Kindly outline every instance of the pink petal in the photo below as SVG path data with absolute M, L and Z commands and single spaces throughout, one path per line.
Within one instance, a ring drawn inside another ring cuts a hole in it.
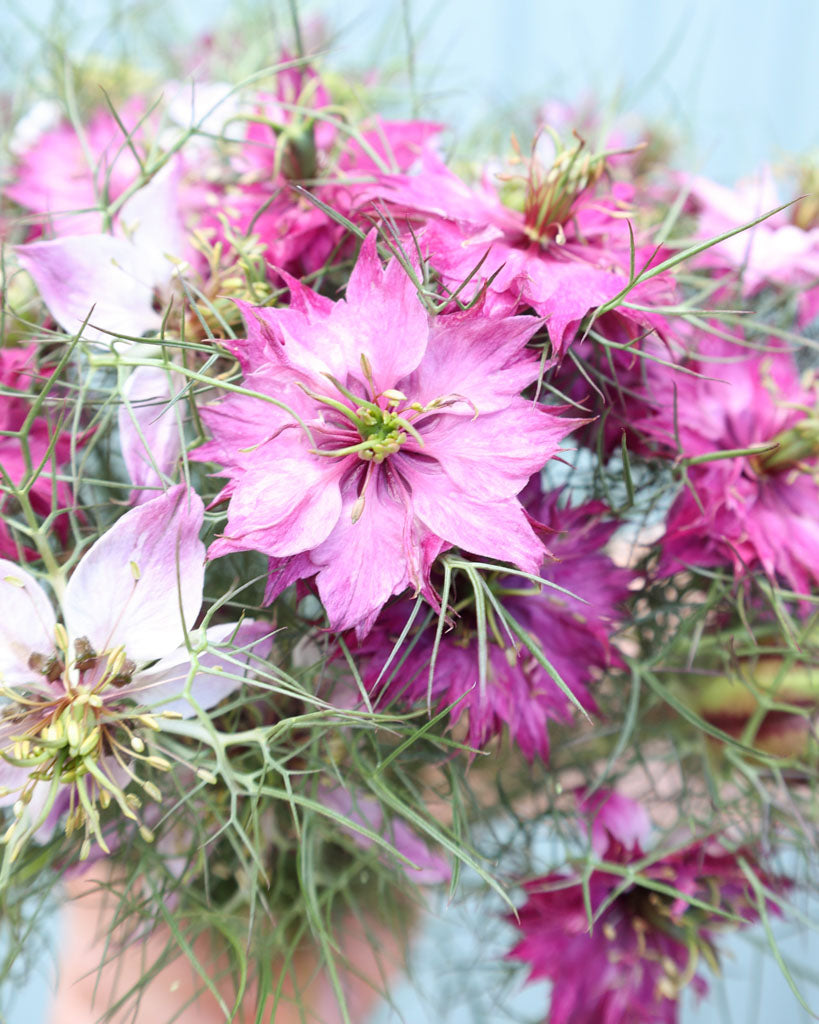
M 272 464 L 250 469 L 236 482 L 231 494 L 228 522 L 224 536 L 214 543 L 209 552 L 211 559 L 235 550 L 253 549 L 278 558 L 294 555 L 316 546 L 326 539 L 339 517 L 342 502 L 338 479 L 344 467 L 337 464 L 343 460 L 328 460 L 328 464 L 320 464 L 317 458 L 298 452 L 295 457 L 283 455 L 277 457 Z
M 86 637 L 98 653 L 124 646 L 127 657 L 139 665 L 162 657 L 184 644 L 185 630 L 191 628 L 201 606 L 204 575 L 204 546 L 198 536 L 203 519 L 203 504 L 198 495 L 182 483 L 137 508 L 130 510 L 96 541 L 80 561 L 66 589 L 64 608 L 66 628 L 71 638 Z
M 356 627 L 362 636 L 368 632 L 379 612 L 389 598 L 405 589 L 410 582 L 404 541 L 406 509 L 388 494 L 376 477 L 369 485 L 360 517 L 353 523 L 353 510 L 356 497 L 354 492 L 348 493 L 336 526 L 326 541 L 311 553 L 312 561 L 321 569 L 317 578 L 318 589 L 332 628 L 342 630 Z
M 30 682 L 36 675 L 28 665 L 29 658 L 33 652 L 49 657 L 55 650 L 55 630 L 56 618 L 51 602 L 43 589 L 30 574 L 12 562 L 0 558 L 0 681 L 12 685 Z
M 416 515 L 434 534 L 472 554 L 514 564 L 528 572 L 537 574 L 546 552 L 545 548 L 533 531 L 519 502 L 515 498 L 481 501 L 463 492 L 454 494 L 450 479 L 434 464 L 422 464 L 415 462 L 405 474 L 411 485 Z
M 457 487 L 477 498 L 509 498 L 519 493 L 532 475 L 539 471 L 547 461 L 560 450 L 559 442 L 582 421 L 560 418 L 544 407 L 517 398 L 509 407 L 501 412 L 479 415 L 471 422 L 446 414 L 438 416 L 424 433 L 424 454 L 437 460 Z
M 123 402 L 118 413 L 119 438 L 126 467 L 135 489 L 130 497 L 134 504 L 142 503 L 156 496 L 154 492 L 162 488 L 175 467 L 180 456 L 183 440 L 183 429 L 181 419 L 187 409 L 183 401 L 171 406 L 172 391 L 178 393 L 185 385 L 184 379 L 180 374 L 162 366 L 138 366 L 131 374 L 123 389 Z
M 526 344 L 543 322 L 532 316 L 493 318 L 471 311 L 436 317 L 432 327 L 429 342 L 423 359 L 411 376 L 399 386 L 415 401 L 425 405 L 439 398 L 455 394 L 469 400 L 452 407 L 451 411 L 470 418 L 477 413 L 493 412 L 504 407 L 539 375 L 539 362 L 535 355 L 525 350 Z
M 334 311 L 336 322 L 345 321 L 353 338 L 348 344 L 349 368 L 358 368 L 362 354 L 370 362 L 376 393 L 396 386 L 398 381 L 416 368 L 424 355 L 429 334 L 428 315 L 421 303 L 414 285 L 397 259 L 393 259 L 383 268 L 376 249 L 377 234 L 374 228 L 364 241 L 357 261 L 351 273 L 346 290 L 346 303 L 337 305 Z

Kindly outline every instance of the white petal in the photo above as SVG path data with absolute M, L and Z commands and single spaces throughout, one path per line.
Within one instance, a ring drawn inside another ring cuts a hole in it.
M 12 562 L 0 559 L 0 678 L 7 686 L 29 681 L 34 674 L 28 666 L 29 657 L 35 652 L 49 657 L 55 650 L 55 628 L 56 618 L 51 602 L 43 589 L 30 574 Z
M 198 670 L 191 682 L 190 691 L 192 699 L 204 709 L 211 708 L 239 687 L 248 671 L 269 653 L 272 646 L 272 629 L 269 623 L 246 620 L 239 625 L 235 623 L 221 624 L 207 630 L 208 643 L 213 649 L 198 657 Z M 118 697 L 126 694 L 141 703 L 158 711 L 171 711 L 190 718 L 195 713 L 194 707 L 184 695 L 191 668 L 191 659 L 187 649 L 183 647 L 133 679 L 132 684 L 118 691 Z
M 127 657 L 139 665 L 164 657 L 184 643 L 185 630 L 191 628 L 201 606 L 204 575 L 204 547 L 198 536 L 203 517 L 203 503 L 196 493 L 182 484 L 128 512 L 93 544 L 81 560 L 69 582 L 64 601 L 65 622 L 70 638 L 86 637 L 98 653 L 124 645 Z

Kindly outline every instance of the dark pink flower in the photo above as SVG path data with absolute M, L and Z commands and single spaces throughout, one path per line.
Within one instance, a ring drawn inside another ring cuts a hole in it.
M 199 228 L 212 244 L 225 236 L 226 223 L 234 234 L 251 234 L 259 240 L 269 263 L 296 276 L 312 273 L 326 264 L 332 253 L 353 256 L 352 240 L 342 225 L 293 186 L 302 182 L 319 201 L 343 216 L 350 217 L 357 198 L 375 171 L 406 171 L 441 128 L 437 124 L 419 121 L 392 122 L 374 118 L 357 127 L 354 133 L 345 133 L 332 115 L 332 98 L 320 77 L 307 65 L 283 69 L 276 77 L 274 91 L 255 96 L 244 137 L 237 144 L 227 173 L 209 186 L 209 202 L 203 205 Z
M 601 195 L 596 187 L 604 166 L 577 148 L 557 150 L 551 167 L 543 167 L 533 155 L 526 177 L 503 175 L 498 189 L 487 180 L 473 189 L 455 175 L 430 149 L 424 152 L 417 174 L 381 175 L 367 194 L 379 209 L 385 205 L 400 224 L 405 219 L 422 220 L 423 227 L 416 230 L 424 253 L 449 291 L 459 290 L 462 301 L 470 298 L 488 281 L 487 309 L 505 314 L 527 306 L 546 319 L 554 362 L 560 360 L 582 319 L 593 309 L 611 300 L 628 286 L 631 242 L 625 218 L 634 194 L 630 186 L 614 183 L 608 195 Z M 667 280 L 660 276 L 631 290 L 628 300 L 646 305 L 668 300 L 672 292 Z M 617 310 L 643 332 L 657 328 L 650 316 L 634 310 Z M 633 258 L 637 272 L 658 260 L 654 251 L 638 246 Z
M 386 669 L 385 664 L 412 611 L 408 601 L 387 608 L 360 652 L 369 659 L 363 678 L 380 704 L 394 699 L 410 706 L 431 700 L 437 709 L 453 705 L 452 720 L 468 716 L 467 742 L 478 749 L 505 727 L 526 758 L 549 757 L 548 721 L 570 721 L 573 705 L 548 672 L 517 637 L 510 636 L 507 628 L 487 601 L 488 639 L 486 680 L 479 680 L 479 648 L 474 607 L 460 589 L 452 600 L 460 609 L 452 631 L 442 635 L 430 684 L 436 622 L 411 632 Z M 608 640 L 622 611 L 632 573 L 616 567 L 603 550 L 617 524 L 604 519 L 607 509 L 597 501 L 575 508 L 559 508 L 556 493 L 525 503 L 533 517 L 555 532 L 547 537 L 549 552 L 536 574 L 563 590 L 537 586 L 520 577 L 501 575 L 489 580 L 490 589 L 501 606 L 538 645 L 578 702 L 589 711 L 596 706 L 589 690 L 594 674 L 619 662 Z
M 815 286 L 819 283 L 819 226 L 804 228 L 791 220 L 795 207 L 790 210 L 781 210 L 750 228 L 714 245 L 697 258 L 700 265 L 716 269 L 727 269 L 739 276 L 743 295 L 753 296 L 768 283 L 800 290 L 800 323 L 804 324 L 814 317 L 819 295 Z M 740 227 L 776 209 L 781 203 L 770 169 L 764 167 L 754 179 L 742 181 L 731 189 L 699 176 L 681 176 L 681 184 L 690 192 L 690 204 L 697 215 L 697 234 L 703 238 L 712 238 Z
M 245 372 L 245 386 L 261 396 L 234 395 L 202 411 L 213 438 L 196 456 L 221 463 L 229 480 L 223 494 L 230 499 L 226 531 L 209 549 L 212 557 L 240 550 L 259 550 L 271 556 L 268 600 L 293 581 L 314 575 L 332 627 L 367 632 L 386 600 L 410 587 L 429 594 L 429 567 L 441 551 L 451 545 L 536 572 L 545 551 L 516 496 L 531 475 L 559 450 L 559 442 L 575 424 L 519 395 L 538 376 L 538 361 L 523 348 L 539 324 L 533 317 L 490 319 L 478 312 L 430 318 L 398 260 L 381 267 L 373 232 L 365 243 L 348 282 L 345 300 L 333 303 L 288 278 L 292 305 L 286 309 L 243 307 L 249 337 L 233 344 Z
M 13 486 L 20 487 L 31 473 L 33 481 L 28 493 L 34 512 L 43 518 L 72 504 L 72 491 L 67 482 L 56 479 L 57 467 L 69 460 L 71 441 L 69 433 L 63 429 L 55 410 L 47 403 L 22 434 L 37 388 L 32 385 L 38 373 L 34 365 L 36 346 L 23 349 L 0 349 L 0 465 Z M 0 557 L 17 559 L 20 549 L 12 537 L 6 517 L 13 516 L 13 501 L 8 494 L 0 492 L 0 521 Z M 64 516 L 55 520 L 57 531 L 63 536 L 66 526 Z M 24 547 L 23 552 L 32 553 Z
M 802 382 L 791 353 L 773 341 L 768 352 L 753 352 L 737 343 L 708 338 L 702 342 L 698 357 L 687 365 L 699 375 L 663 372 L 655 380 L 656 413 L 640 424 L 645 433 L 680 458 L 717 458 L 687 467 L 687 485 L 682 488 L 668 516 L 661 571 L 670 573 L 688 565 L 710 566 L 732 564 L 737 576 L 761 567 L 772 579 L 779 577 L 802 594 L 819 580 L 819 488 L 816 477 L 819 462 L 819 437 L 816 424 L 817 389 Z M 772 450 L 755 455 L 722 458 L 721 452 L 767 446 Z
M 5 193 L 23 208 L 41 217 L 44 230 L 54 236 L 99 233 L 103 227 L 102 208 L 122 194 L 141 172 L 134 150 L 144 158 L 146 146 L 141 120 L 146 112 L 145 100 L 134 98 L 118 109 L 120 119 L 130 134 L 126 135 L 109 109 L 101 110 L 94 114 L 80 136 L 75 127 L 66 121 L 42 133 L 20 156 L 13 183 L 5 188 Z
M 511 921 L 524 935 L 508 955 L 531 965 L 530 979 L 549 978 L 553 983 L 548 1024 L 677 1024 L 680 992 L 690 983 L 701 996 L 708 988 L 697 970 L 701 961 L 716 964 L 715 933 L 726 928 L 741 928 L 758 919 L 757 898 L 739 860 L 743 858 L 762 883 L 782 888 L 784 883 L 766 877 L 746 850 L 731 854 L 712 843 L 698 842 L 656 860 L 644 855 L 640 845 L 647 821 L 641 808 L 626 798 L 606 795 L 587 811 L 598 827 L 593 852 L 618 871 L 602 865 L 588 875 L 555 873 L 525 883 L 527 901 Z M 625 866 L 639 873 L 637 880 L 628 883 L 624 871 Z

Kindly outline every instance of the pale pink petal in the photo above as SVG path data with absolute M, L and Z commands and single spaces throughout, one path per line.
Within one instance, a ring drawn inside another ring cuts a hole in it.
M 118 413 L 119 438 L 127 471 L 135 488 L 130 498 L 134 504 L 142 503 L 156 496 L 155 492 L 163 487 L 176 465 L 180 456 L 184 437 L 181 419 L 187 409 L 184 400 L 172 405 L 172 397 L 184 388 L 184 378 L 178 373 L 159 365 L 136 367 L 123 388 L 123 402 Z
M 20 246 L 16 250 L 21 264 L 31 275 L 45 304 L 62 329 L 71 335 L 77 334 L 90 314 L 90 319 L 81 336 L 87 340 L 110 345 L 117 335 L 138 337 L 149 331 L 159 331 L 163 317 L 153 309 L 154 277 L 150 267 L 146 269 L 142 252 L 128 241 L 108 235 L 78 235 Z
M 36 653 L 48 657 L 55 652 L 55 630 L 56 618 L 51 602 L 41 586 L 30 574 L 12 562 L 0 558 L 0 680 L 8 686 L 30 681 L 35 674 L 28 665 L 31 654 Z
M 98 653 L 123 646 L 128 658 L 140 665 L 160 658 L 184 644 L 185 630 L 191 628 L 201 606 L 204 575 L 204 546 L 198 536 L 203 519 L 203 502 L 195 492 L 182 484 L 130 511 L 96 541 L 80 561 L 66 588 L 64 606 L 65 622 L 70 638 L 86 637 Z
M 197 657 L 197 671 L 190 684 L 190 697 L 204 710 L 211 708 L 237 689 L 254 665 L 269 654 L 272 647 L 272 628 L 269 623 L 246 620 L 240 624 L 230 623 L 211 627 L 206 631 L 210 650 Z M 167 711 L 189 717 L 195 714 L 195 707 L 184 695 L 192 666 L 191 656 L 187 648 L 181 648 L 134 678 L 130 685 L 121 689 L 118 694 L 131 696 L 141 704 L 160 711 Z
M 178 156 L 167 164 L 123 205 L 117 220 L 116 229 L 140 251 L 140 258 L 146 274 L 149 273 L 155 286 L 171 280 L 175 260 L 188 259 L 192 253 L 180 216 L 180 183 L 183 171 L 182 160 Z

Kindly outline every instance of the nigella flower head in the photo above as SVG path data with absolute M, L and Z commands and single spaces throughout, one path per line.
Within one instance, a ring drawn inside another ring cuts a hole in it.
M 454 546 L 536 572 L 545 551 L 516 495 L 553 454 L 574 423 L 519 395 L 538 376 L 538 361 L 523 348 L 539 324 L 534 317 L 488 319 L 480 310 L 430 318 L 398 260 L 382 267 L 371 232 L 350 275 L 345 300 L 333 303 L 288 278 L 292 305 L 286 309 L 244 307 L 248 337 L 233 344 L 245 372 L 245 386 L 260 396 L 234 395 L 201 411 L 213 440 L 198 450 L 198 459 L 220 462 L 229 481 L 222 495 L 230 498 L 226 530 L 209 549 L 211 557 L 242 550 L 258 550 L 270 556 L 269 601 L 294 580 L 314 576 L 332 628 L 368 631 L 387 599 L 411 587 L 435 600 L 429 586 L 429 567 L 442 550 Z
M 657 412 L 640 424 L 648 436 L 693 463 L 687 467 L 687 482 L 669 512 L 660 571 L 673 572 L 687 565 L 711 566 L 731 563 L 737 576 L 761 567 L 772 579 L 779 577 L 801 593 L 807 593 L 813 583 L 819 582 L 819 484 L 819 425 L 817 418 L 819 395 L 816 382 L 801 380 L 791 353 L 772 341 L 768 352 L 751 352 L 738 343 L 709 338 L 702 342 L 698 356 L 689 366 L 700 375 L 664 373 L 654 383 Z M 757 454 L 730 456 L 726 453 L 756 448 Z
M 386 610 L 361 650 L 369 660 L 363 678 L 380 704 L 394 699 L 409 705 L 431 700 L 441 709 L 453 704 L 452 720 L 468 715 L 467 741 L 478 749 L 506 726 L 514 743 L 528 759 L 549 757 L 548 721 L 570 721 L 573 704 L 529 646 L 536 643 L 579 705 L 591 712 L 596 706 L 589 688 L 595 674 L 619 663 L 609 638 L 621 615 L 633 573 L 615 566 L 603 549 L 618 524 L 604 518 L 609 510 L 599 501 L 572 508 L 558 508 L 559 491 L 544 495 L 530 486 L 522 496 L 532 517 L 554 532 L 547 537 L 549 551 L 536 574 L 555 587 L 539 585 L 523 577 L 497 573 L 485 578 L 492 597 L 528 639 L 528 646 L 499 614 L 490 598 L 484 603 L 487 620 L 486 679 L 480 680 L 477 621 L 468 590 L 451 598 L 458 612 L 451 631 L 443 634 L 435 652 L 435 622 L 409 635 L 388 666 L 384 666 L 412 611 L 409 602 L 397 603 Z
M 93 835 L 105 850 L 98 812 L 115 802 L 124 816 L 134 819 L 141 800 L 133 791 L 123 792 L 132 781 L 156 799 L 156 787 L 139 779 L 133 764 L 143 762 L 160 769 L 171 767 L 162 757 L 145 751 L 164 718 L 193 716 L 196 707 L 211 708 L 239 685 L 251 654 L 263 656 L 269 646 L 267 625 L 250 621 L 213 626 L 205 632 L 193 628 L 201 606 L 204 574 L 204 546 L 198 537 L 203 515 L 201 498 L 182 484 L 125 514 L 87 550 L 71 576 L 61 600 L 62 622 L 58 620 L 48 595 L 31 575 L 14 563 L 0 559 L 0 682 L 5 703 L 0 714 L 0 803 L 14 805 L 14 818 L 4 840 L 15 848 L 32 836 L 47 840 L 61 814 L 67 811 L 66 832 L 84 828 L 86 855 Z M 195 656 L 197 671 L 188 687 Z
M 487 286 L 487 307 L 498 314 L 529 307 L 545 318 L 554 362 L 562 358 L 582 319 L 591 310 L 613 299 L 629 285 L 632 240 L 624 216 L 631 208 L 634 189 L 621 183 L 612 184 L 610 194 L 599 194 L 605 171 L 605 154 L 590 153 L 581 140 L 566 148 L 541 132 L 529 159 L 519 153 L 515 173 L 498 174 L 498 185 L 487 180 L 474 189 L 459 178 L 430 149 L 424 152 L 417 174 L 380 174 L 369 193 L 377 212 L 386 206 L 399 225 L 407 219 L 424 224 L 416 233 L 424 253 L 441 276 L 446 287 L 466 297 Z M 650 305 L 669 300 L 674 291 L 662 275 L 631 289 L 628 301 Z M 630 326 L 633 339 L 660 325 L 650 313 L 618 309 Z M 658 253 L 647 246 L 633 252 L 637 271 L 658 260 Z M 545 161 L 538 151 L 544 141 L 553 144 Z
M 746 871 L 755 873 L 761 883 L 782 889 L 784 882 L 767 877 L 746 850 L 731 854 L 713 844 L 698 842 L 653 861 L 640 848 L 648 832 L 648 818 L 639 804 L 615 794 L 599 793 L 586 809 L 590 822 L 593 852 L 605 862 L 586 877 L 556 873 L 526 882 L 527 901 L 510 920 L 524 935 L 507 956 L 531 964 L 530 980 L 548 977 L 553 983 L 548 1024 L 677 1024 L 679 994 L 690 983 L 701 996 L 708 987 L 698 972 L 701 957 L 712 968 L 718 964 L 715 933 L 725 928 L 741 928 L 759 919 L 758 902 Z M 626 882 L 625 866 L 639 873 L 636 881 Z

